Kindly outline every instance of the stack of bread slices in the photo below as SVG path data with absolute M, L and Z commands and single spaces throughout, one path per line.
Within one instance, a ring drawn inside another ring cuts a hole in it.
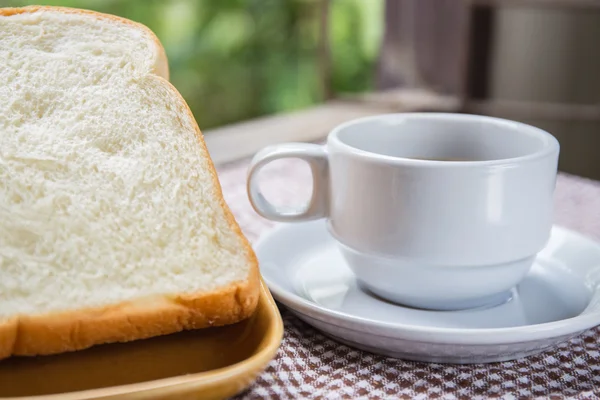
M 52 354 L 82 349 L 102 343 L 129 341 L 186 330 L 233 323 L 249 317 L 255 309 L 259 294 L 259 278 L 256 257 L 223 199 L 219 181 L 195 119 L 178 91 L 168 81 L 168 66 L 164 50 L 154 34 L 144 26 L 112 16 L 63 8 L 29 7 L 0 11 L 0 356 Z

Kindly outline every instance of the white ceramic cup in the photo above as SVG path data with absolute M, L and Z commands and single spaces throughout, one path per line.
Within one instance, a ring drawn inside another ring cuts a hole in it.
M 498 118 L 461 114 L 427 113 L 406 113 L 374 116 L 347 122 L 333 129 L 328 136 L 326 145 L 290 143 L 267 147 L 256 154 L 249 168 L 247 189 L 252 206 L 263 217 L 280 222 L 303 221 L 326 217 L 329 231 L 338 242 L 342 253 L 362 286 L 381 298 L 413 307 L 441 310 L 453 310 L 484 306 L 508 300 L 511 291 L 529 271 L 537 253 L 546 245 L 553 221 L 553 200 L 560 144 L 551 134 L 532 126 Z M 302 209 L 283 209 L 270 203 L 261 193 L 256 179 L 258 171 L 269 162 L 282 158 L 300 158 L 310 165 L 313 177 L 312 199 Z

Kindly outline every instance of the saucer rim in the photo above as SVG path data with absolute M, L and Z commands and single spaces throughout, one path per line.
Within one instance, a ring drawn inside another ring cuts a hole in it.
M 428 343 L 482 345 L 505 344 L 534 341 L 563 336 L 572 336 L 600 325 L 600 308 L 595 311 L 586 312 L 588 305 L 579 315 L 561 320 L 537 324 L 514 327 L 496 328 L 455 328 L 435 327 L 373 320 L 324 307 L 305 298 L 295 292 L 285 289 L 276 282 L 260 272 L 273 296 L 281 303 L 304 315 L 341 328 L 354 330 L 358 332 L 371 333 L 373 328 L 379 329 L 377 336 L 395 339 L 403 339 Z M 310 221 L 302 223 L 278 223 L 259 238 L 253 246 L 260 264 L 262 250 L 273 237 L 291 229 L 300 224 L 312 224 L 316 226 L 317 221 Z M 552 227 L 552 232 L 560 231 L 575 240 L 583 242 L 600 250 L 600 243 L 587 236 L 555 223 Z

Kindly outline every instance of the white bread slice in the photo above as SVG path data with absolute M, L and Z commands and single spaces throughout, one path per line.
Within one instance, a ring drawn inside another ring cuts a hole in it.
M 82 349 L 102 343 L 130 341 L 190 329 L 234 323 L 248 317 L 255 309 L 259 294 L 259 277 L 256 257 L 223 199 L 217 176 L 197 124 L 183 98 L 168 81 L 168 66 L 163 48 L 153 33 L 142 25 L 116 17 L 83 10 L 50 7 L 0 8 L 0 181 L 0 356 L 52 354 Z

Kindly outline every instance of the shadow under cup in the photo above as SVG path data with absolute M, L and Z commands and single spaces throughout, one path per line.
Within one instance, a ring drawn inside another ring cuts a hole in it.
M 366 118 L 343 124 L 330 133 L 327 144 L 330 193 L 328 223 L 329 230 L 339 243 L 341 251 L 362 286 L 382 298 L 412 307 L 440 310 L 454 310 L 493 305 L 504 302 L 529 271 L 537 254 L 546 245 L 552 226 L 552 206 L 559 150 L 558 141 L 549 133 L 529 125 L 497 118 L 459 114 L 418 113 L 386 115 Z

